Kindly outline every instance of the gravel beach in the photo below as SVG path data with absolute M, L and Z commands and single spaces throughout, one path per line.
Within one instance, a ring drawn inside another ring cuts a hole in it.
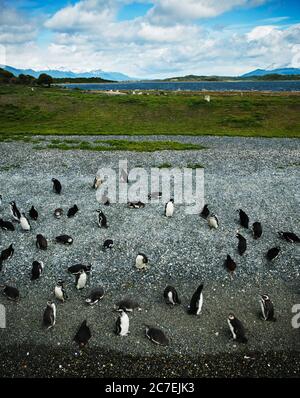
M 100 139 L 169 140 L 203 145 L 207 148 L 199 151 L 125 152 L 110 152 L 35 150 L 30 143 L 12 142 L 0 144 L 0 193 L 3 197 L 0 213 L 3 219 L 10 220 L 9 202 L 13 200 L 27 213 L 33 204 L 39 212 L 39 221 L 31 221 L 32 231 L 24 233 L 16 223 L 16 232 L 0 231 L 0 250 L 15 243 L 15 255 L 7 263 L 5 274 L 0 272 L 0 283 L 19 287 L 21 299 L 15 304 L 0 294 L 0 303 L 6 307 L 7 328 L 0 330 L 0 371 L 3 376 L 43 376 L 50 377 L 83 376 L 108 377 L 137 376 L 162 377 L 300 376 L 300 329 L 292 328 L 292 306 L 300 302 L 300 246 L 280 240 L 276 233 L 281 230 L 300 233 L 299 203 L 300 199 L 300 141 L 296 139 L 275 139 L 224 137 L 150 136 L 145 137 L 107 136 Z M 174 167 L 185 167 L 189 164 L 203 164 L 205 176 L 205 200 L 211 211 L 218 215 L 220 226 L 218 230 L 210 230 L 206 221 L 197 215 L 186 214 L 184 205 L 175 205 L 174 217 L 168 219 L 163 216 L 164 203 L 148 204 L 142 209 L 129 209 L 123 203 L 100 206 L 107 217 L 109 228 L 101 229 L 97 226 L 95 209 L 99 208 L 92 185 L 95 174 L 100 167 L 118 168 L 118 160 L 126 160 L 130 169 L 138 166 L 146 169 L 168 163 Z M 112 310 L 114 303 L 125 296 L 139 301 L 142 310 L 130 314 L 130 334 L 126 337 L 115 336 L 114 327 L 118 313 Z M 80 262 L 93 264 L 86 288 L 79 292 L 75 288 L 74 277 L 66 272 L 67 267 Z M 226 319 L 231 311 L 244 323 L 249 341 L 247 345 L 235 343 L 231 338 Z M 250 231 L 239 226 L 237 211 L 240 207 L 248 213 L 251 222 L 260 221 L 263 227 L 263 236 L 255 241 Z M 170 339 L 170 345 L 164 348 L 153 344 L 144 336 L 144 323 L 161 328 Z M 186 310 L 192 295 L 200 283 L 204 283 L 204 302 L 202 314 L 197 317 L 188 315 Z M 260 319 L 259 294 L 268 293 L 275 305 L 276 322 L 265 322 Z M 92 337 L 87 348 L 80 352 L 72 340 L 80 324 L 85 318 L 91 328 Z M 42 314 L 49 299 L 57 303 L 57 323 L 52 330 L 42 328 Z M 170 309 L 163 301 L 163 290 L 168 283 L 176 286 L 183 304 Z M 105 296 L 93 307 L 86 306 L 85 299 L 92 287 L 104 286 Z M 69 299 L 63 304 L 55 301 L 53 290 L 58 279 L 64 279 Z M 149 269 L 142 273 L 133 266 L 137 252 L 144 252 L 149 258 Z M 41 278 L 33 282 L 29 279 L 33 260 L 44 261 L 45 268 Z M 236 229 L 247 239 L 248 247 L 242 258 L 237 251 Z M 237 262 L 237 269 L 232 279 L 223 266 L 228 253 Z M 50 243 L 45 253 L 35 247 L 35 238 L 38 233 L 45 235 Z M 74 243 L 69 248 L 53 241 L 61 233 L 74 237 Z M 267 250 L 280 245 L 281 255 L 270 264 L 265 257 Z M 51 177 L 59 178 L 63 186 L 62 195 L 53 194 Z M 102 252 L 104 239 L 114 239 L 114 249 Z M 68 219 L 66 213 L 75 203 L 80 208 L 75 217 Z M 59 207 L 64 208 L 64 216 L 57 221 L 52 212 Z M 95 140 L 99 137 L 80 137 L 81 140 Z

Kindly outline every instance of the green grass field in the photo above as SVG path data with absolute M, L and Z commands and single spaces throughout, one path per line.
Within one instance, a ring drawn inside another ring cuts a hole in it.
M 123 96 L 111 96 L 95 93 L 85 93 L 78 90 L 72 91 L 53 87 L 49 89 L 45 88 L 36 88 L 33 92 L 29 87 L 13 86 L 0 86 L 0 139 L 4 140 L 10 137 L 18 140 L 18 136 L 30 135 L 106 135 L 110 134 L 121 135 L 217 135 L 240 136 L 285 137 L 300 137 L 300 95 L 296 93 L 271 94 L 263 93 L 211 93 L 211 103 L 204 102 L 204 93 L 169 93 L 165 95 L 154 94 L 138 96 L 129 95 Z

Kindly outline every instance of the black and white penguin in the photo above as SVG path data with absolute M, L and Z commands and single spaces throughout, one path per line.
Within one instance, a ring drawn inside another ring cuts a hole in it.
M 207 219 L 208 215 L 209 217 L 210 212 L 208 208 L 208 204 L 205 204 L 200 214 L 200 216 L 206 219 Z
M 88 304 L 92 306 L 93 305 L 97 303 L 102 299 L 104 295 L 104 291 L 103 287 L 99 286 L 100 287 L 93 288 L 88 297 L 85 301 Z
M 14 253 L 14 248 L 12 243 L 9 247 L 3 250 L 2 251 L 0 255 L 0 271 L 1 271 L 3 267 L 3 263 L 6 261 L 7 261 L 12 257 Z
M 262 226 L 260 222 L 254 222 L 252 226 L 253 235 L 254 239 L 257 239 L 261 237 L 262 233 Z
M 63 209 L 59 208 L 55 209 L 54 213 L 54 217 L 58 219 L 60 219 L 62 217 L 63 213 Z
M 6 285 L 4 285 L 3 293 L 9 300 L 16 301 L 20 298 L 20 294 L 18 289 L 14 287 Z
M 246 240 L 241 234 L 237 233 L 236 236 L 237 237 L 239 242 L 238 243 L 238 253 L 242 256 L 245 252 L 247 248 L 247 242 Z
M 285 232 L 281 231 L 279 232 L 278 233 L 279 237 L 288 242 L 293 243 L 298 243 L 300 242 L 300 238 L 294 233 L 290 232 Z
M 26 218 L 25 213 L 22 213 L 19 221 L 22 229 L 25 231 L 30 231 L 31 227 L 28 219 Z
M 211 214 L 211 215 L 207 217 L 207 221 L 210 228 L 212 228 L 217 229 L 219 226 L 219 222 L 218 218 L 215 214 Z
M 113 248 L 114 244 L 112 239 L 108 239 L 104 241 L 103 248 L 104 252 L 107 249 L 109 249 Z
M 67 235 L 60 235 L 55 238 L 56 242 L 59 243 L 66 245 L 72 245 L 73 243 L 73 238 L 71 236 Z
M 240 221 L 241 226 L 242 226 L 248 229 L 249 225 L 249 218 L 247 214 L 241 209 L 240 209 L 236 211 L 240 212 L 239 213 Z
M 43 319 L 43 325 L 48 329 L 52 328 L 55 324 L 56 322 L 56 304 L 49 301 L 47 303 L 46 309 L 44 310 Z
M 148 259 L 146 255 L 142 253 L 138 253 L 136 257 L 135 264 L 136 268 L 140 270 L 143 269 L 147 269 L 148 267 Z
M 59 180 L 54 178 L 52 178 L 53 186 L 53 191 L 57 194 L 61 194 L 62 186 Z
M 35 222 L 38 218 L 38 212 L 34 207 L 33 205 L 29 211 L 29 214 L 30 218 L 34 220 Z
M 87 276 L 86 272 L 82 269 L 79 273 L 75 275 L 76 279 L 76 287 L 78 290 L 82 290 L 85 286 L 87 281 Z
M 149 194 L 148 193 L 148 198 L 149 200 L 153 199 L 156 200 L 154 199 L 158 199 L 162 198 L 162 192 L 160 191 L 156 192 L 153 192 Z
M 200 284 L 199 286 L 193 295 L 188 309 L 188 313 L 192 315 L 199 315 L 201 312 L 203 304 L 203 284 Z
M 47 240 L 42 234 L 38 234 L 36 237 L 36 247 L 42 250 L 46 250 L 48 246 L 48 244 Z
M 172 305 L 173 306 L 177 304 L 179 305 L 181 304 L 181 300 L 179 299 L 178 294 L 176 290 L 173 286 L 168 285 L 165 289 L 163 294 L 166 304 Z
M 92 336 L 90 328 L 87 326 L 87 322 L 85 319 L 80 326 L 76 334 L 73 339 L 81 348 L 85 346 L 88 342 Z
M 121 300 L 114 305 L 114 309 L 117 311 L 119 311 L 123 310 L 127 312 L 132 312 L 135 310 L 141 311 L 141 308 L 138 302 L 130 298 L 126 298 Z
M 100 177 L 96 176 L 93 183 L 93 189 L 98 189 L 101 185 L 103 182 Z
M 129 208 L 137 209 L 146 207 L 145 206 L 145 204 L 144 203 L 140 201 L 135 201 L 137 202 L 128 202 L 127 205 Z
M 174 212 L 174 201 L 175 200 L 171 199 L 165 204 L 165 212 L 164 212 L 166 217 L 172 217 Z
M 272 261 L 277 258 L 281 250 L 280 247 L 272 247 L 274 248 L 269 249 L 266 255 L 267 259 L 270 261 Z
M 35 261 L 33 261 L 32 265 L 31 276 L 31 280 L 37 280 L 41 275 L 43 271 L 44 267 L 44 266 L 43 262 Z
M 148 339 L 154 343 L 158 345 L 166 346 L 169 345 L 169 340 L 161 329 L 156 328 L 145 325 L 145 334 Z
M 13 202 L 10 202 L 10 212 L 14 220 L 16 220 L 18 223 L 21 217 L 21 213 L 17 206 L 15 201 L 11 201 Z
M 265 294 L 264 294 L 260 296 L 260 301 L 262 316 L 263 320 L 268 321 L 276 321 L 276 319 L 274 316 L 274 307 L 272 301 L 271 301 L 269 296 Z
M 107 219 L 103 212 L 100 210 L 96 210 L 96 212 L 98 212 L 97 220 L 98 224 L 99 227 L 102 228 L 106 228 L 108 227 L 107 223 Z
M 129 318 L 127 314 L 123 309 L 122 311 L 121 309 L 120 314 L 116 322 L 116 324 L 115 333 L 120 336 L 127 336 L 129 333 Z
M 54 293 L 56 298 L 60 301 L 63 302 L 68 299 L 68 296 L 64 287 L 64 281 L 60 280 L 59 280 L 56 285 L 54 289 Z
M 1 217 L 0 220 L 0 228 L 5 231 L 15 231 L 15 227 L 14 227 L 13 223 L 12 223 L 9 221 L 4 221 Z
M 90 265 L 85 265 L 78 263 L 80 264 L 71 265 L 73 266 L 68 267 L 67 271 L 72 274 L 74 275 L 81 274 L 79 273 L 83 270 L 86 274 L 89 274 L 91 271 L 92 266 Z
M 235 270 L 237 266 L 236 262 L 234 261 L 230 255 L 227 255 L 227 257 L 224 263 L 224 267 L 231 273 L 233 273 Z
M 235 315 L 231 313 L 231 315 L 230 313 L 227 320 L 228 324 L 228 325 L 232 334 L 233 339 L 238 342 L 243 343 L 247 343 L 248 340 L 245 335 L 245 331 L 244 327 L 242 323 L 239 319 L 235 317 Z
M 79 210 L 76 204 L 74 206 L 69 209 L 67 213 L 67 217 L 70 218 L 74 216 L 75 216 L 75 215 Z

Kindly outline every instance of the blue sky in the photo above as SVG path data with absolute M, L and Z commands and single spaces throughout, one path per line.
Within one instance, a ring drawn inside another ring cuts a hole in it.
M 31 0 L 0 0 L 0 5 L 3 11 L 0 15 L 0 33 L 1 57 L 5 59 L 6 63 L 18 67 L 31 67 L 35 69 L 55 68 L 79 71 L 98 69 L 122 72 L 137 77 L 162 77 L 189 74 L 206 74 L 237 75 L 256 68 L 289 66 L 300 67 L 300 1 L 296 0 L 156 0 L 57 0 L 53 1 Z

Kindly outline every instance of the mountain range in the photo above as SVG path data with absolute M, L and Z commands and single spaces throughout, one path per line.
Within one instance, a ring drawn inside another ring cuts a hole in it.
M 255 70 L 242 75 L 241 77 L 261 76 L 264 76 L 270 74 L 289 75 L 300 75 L 300 68 L 279 68 L 277 69 L 267 70 L 261 69 L 257 69 Z

